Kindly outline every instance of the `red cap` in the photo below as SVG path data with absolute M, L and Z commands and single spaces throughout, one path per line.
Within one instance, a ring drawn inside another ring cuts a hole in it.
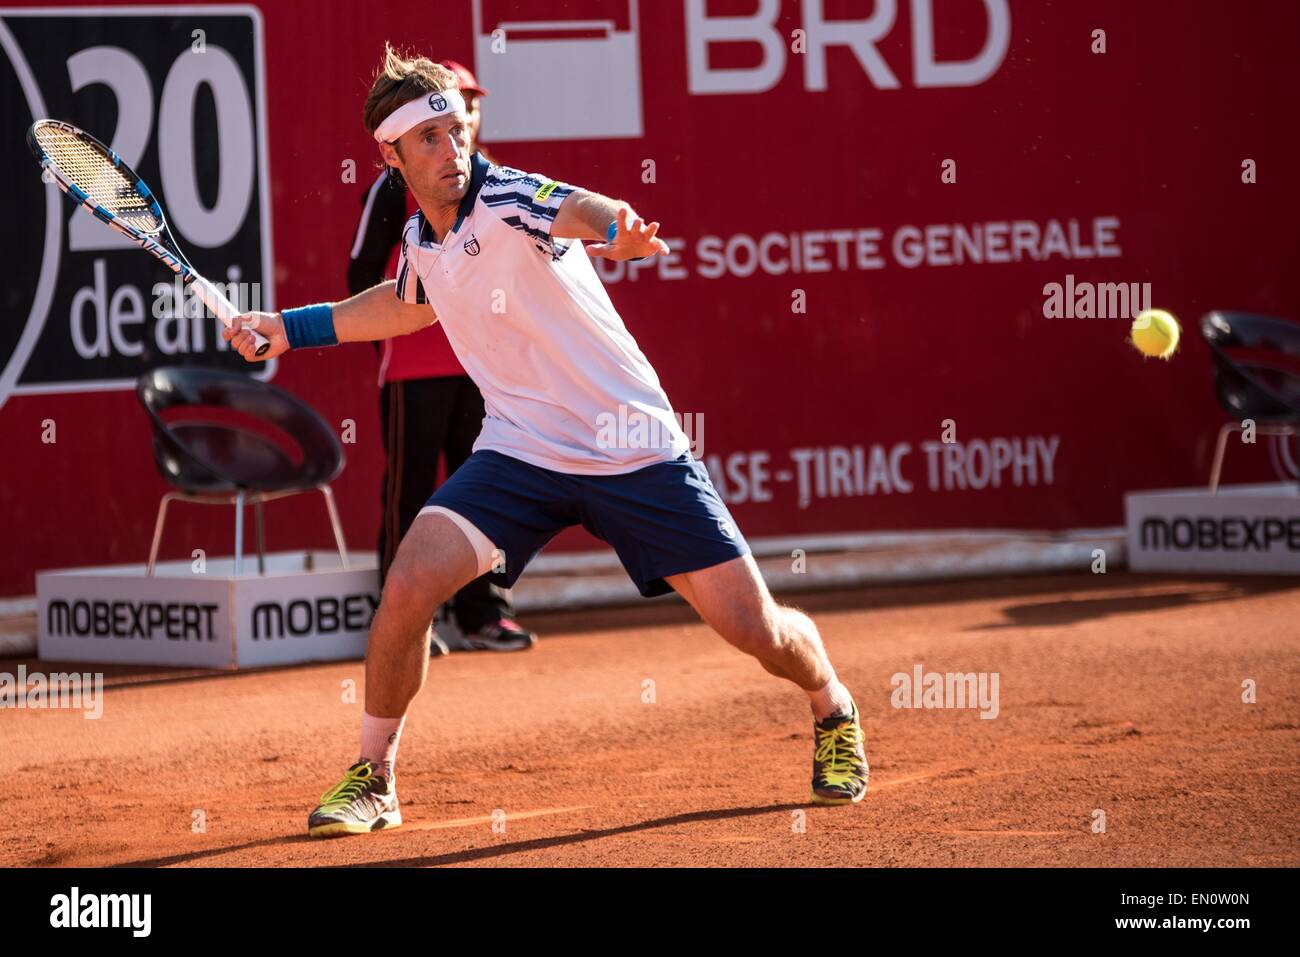
M 479 85 L 473 72 L 462 64 L 453 60 L 444 60 L 439 63 L 455 73 L 458 77 L 460 88 L 463 92 L 473 93 L 486 96 L 488 92 Z

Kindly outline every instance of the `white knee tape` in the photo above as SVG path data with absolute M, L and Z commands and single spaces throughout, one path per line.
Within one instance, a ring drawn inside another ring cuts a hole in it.
M 477 563 L 477 575 L 481 575 L 492 570 L 498 553 L 492 541 L 470 521 L 463 516 L 445 507 L 439 506 L 427 506 L 418 514 L 440 514 L 452 521 L 465 535 L 476 555 Z

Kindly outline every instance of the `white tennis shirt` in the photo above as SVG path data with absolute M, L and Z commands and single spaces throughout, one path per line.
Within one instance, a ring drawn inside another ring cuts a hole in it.
M 655 372 L 618 315 L 580 240 L 552 238 L 551 229 L 558 208 L 574 187 L 489 162 L 476 152 L 471 159 L 471 181 L 452 231 L 438 244 L 421 211 L 407 221 L 398 265 L 397 296 L 407 302 L 432 305 L 461 364 L 484 395 L 486 414 L 474 450 L 492 450 L 550 470 L 578 474 L 620 474 L 678 457 L 690 447 Z

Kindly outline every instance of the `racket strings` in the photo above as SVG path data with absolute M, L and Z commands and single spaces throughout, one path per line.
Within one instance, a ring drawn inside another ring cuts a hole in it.
M 62 176 L 87 194 L 92 204 L 102 207 L 134 228 L 145 233 L 155 232 L 162 225 L 150 202 L 138 192 L 133 181 L 104 153 L 67 131 L 49 126 L 36 130 L 36 140 Z

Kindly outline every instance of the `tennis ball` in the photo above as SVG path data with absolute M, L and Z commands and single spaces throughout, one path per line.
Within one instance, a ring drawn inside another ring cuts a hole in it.
M 1173 356 L 1179 345 L 1181 329 L 1177 319 L 1168 311 L 1157 309 L 1148 309 L 1141 311 L 1134 320 L 1131 330 L 1131 341 L 1135 348 L 1146 356 L 1167 360 Z

